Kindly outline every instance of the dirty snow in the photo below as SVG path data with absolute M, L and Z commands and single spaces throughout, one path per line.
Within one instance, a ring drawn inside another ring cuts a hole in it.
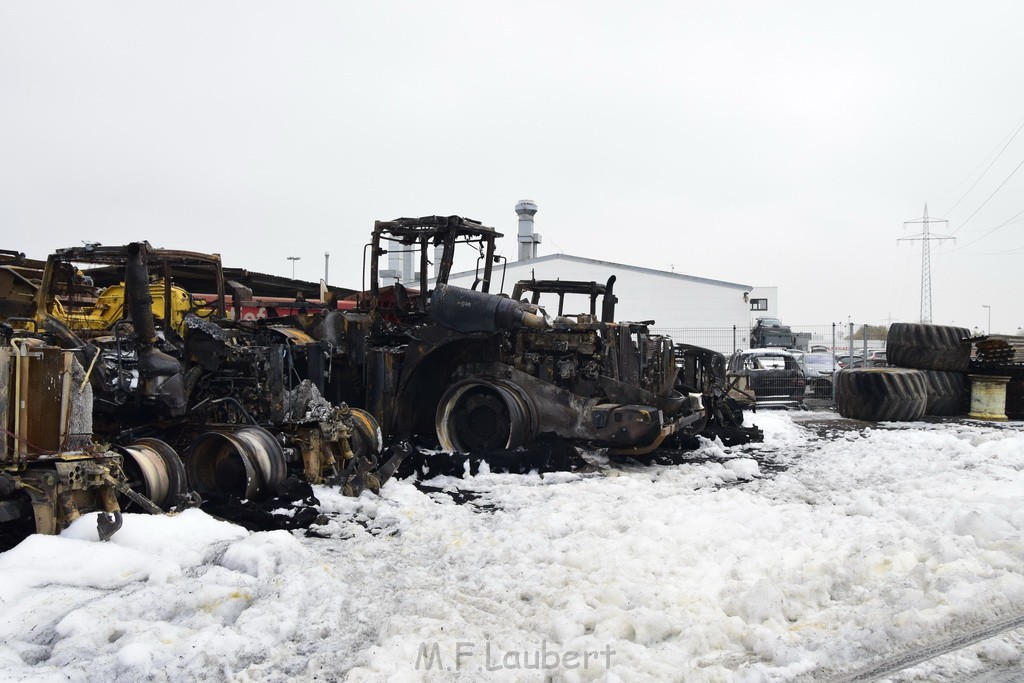
M 124 527 L 108 544 L 96 541 L 94 515 L 86 516 L 59 537 L 32 537 L 0 557 L 0 678 L 7 680 L 339 680 L 500 679 L 749 681 L 820 680 L 858 669 L 880 656 L 1024 612 L 1024 424 L 996 425 L 968 421 L 867 427 L 828 414 L 757 414 L 753 420 L 767 432 L 764 444 L 728 449 L 711 443 L 674 466 L 607 465 L 599 474 L 514 475 L 482 473 L 472 478 L 389 482 L 378 496 L 345 499 L 329 488 L 316 488 L 329 523 L 316 528 L 319 538 L 284 531 L 252 533 L 194 510 L 170 518 L 126 514 Z M 990 665 L 1019 667 L 1024 639 L 1011 634 L 907 672 L 898 680 L 952 680 Z

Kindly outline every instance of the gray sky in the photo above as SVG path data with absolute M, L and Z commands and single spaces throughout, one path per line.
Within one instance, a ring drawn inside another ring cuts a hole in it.
M 918 319 L 921 244 L 895 242 L 920 230 L 901 223 L 921 216 L 925 201 L 933 218 L 947 218 L 958 242 L 935 245 L 933 257 L 934 322 L 986 327 L 989 303 L 994 331 L 1014 332 L 1024 321 L 1020 299 L 1024 228 L 1024 211 L 1024 168 L 1024 132 L 991 163 L 1024 116 L 1024 2 L 646 2 L 371 2 L 32 2 L 0 3 L 0 245 L 38 257 L 84 240 L 113 244 L 144 238 L 157 246 L 221 252 L 227 265 L 290 275 L 289 255 L 301 256 L 295 275 L 316 280 L 330 250 L 332 284 L 360 287 L 362 252 L 374 219 L 457 212 L 504 231 L 503 252 L 515 257 L 516 200 L 535 199 L 542 254 L 562 252 L 738 282 L 779 286 L 782 316 L 791 324 Z

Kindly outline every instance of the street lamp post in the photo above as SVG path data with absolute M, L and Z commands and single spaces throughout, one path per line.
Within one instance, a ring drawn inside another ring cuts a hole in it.
M 295 277 L 295 262 L 302 258 L 298 256 L 289 256 L 285 257 L 292 262 L 292 279 L 296 278 Z
M 987 335 L 991 335 L 991 305 L 982 305 L 982 307 L 988 309 L 988 320 Z

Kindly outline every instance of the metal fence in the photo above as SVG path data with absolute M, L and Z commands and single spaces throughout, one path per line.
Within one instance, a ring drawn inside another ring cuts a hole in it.
M 839 356 L 845 356 L 851 353 L 856 356 L 865 356 L 873 352 L 885 350 L 885 343 L 878 331 L 887 327 L 881 324 L 841 323 L 825 323 L 827 324 L 788 326 L 793 336 L 786 340 L 784 336 L 773 337 L 772 342 L 793 342 L 789 343 L 771 343 L 766 345 L 810 351 L 815 350 L 831 352 Z M 654 327 L 652 331 L 670 336 L 675 342 L 691 344 L 711 349 L 727 355 L 735 351 L 751 348 L 751 328 L 744 326 L 725 327 L 698 327 L 668 328 Z

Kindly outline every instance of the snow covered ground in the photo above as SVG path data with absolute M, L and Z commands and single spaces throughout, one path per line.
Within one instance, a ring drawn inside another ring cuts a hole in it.
M 109 543 L 96 542 L 94 517 L 86 516 L 60 537 L 34 536 L 0 556 L 0 679 L 9 680 L 421 680 L 637 680 L 752 681 L 840 679 L 877 658 L 1024 612 L 1024 426 L 965 421 L 868 427 L 823 413 L 758 413 L 753 421 L 766 430 L 766 443 L 728 450 L 710 443 L 681 466 L 608 466 L 597 474 L 503 475 L 390 482 L 378 496 L 345 499 L 326 487 L 316 491 L 330 522 L 315 529 L 320 538 L 282 531 L 253 533 L 192 510 L 173 517 L 126 516 L 124 527 Z M 1018 630 L 903 673 L 898 680 L 955 680 L 990 667 L 1019 668 L 1024 642 Z

